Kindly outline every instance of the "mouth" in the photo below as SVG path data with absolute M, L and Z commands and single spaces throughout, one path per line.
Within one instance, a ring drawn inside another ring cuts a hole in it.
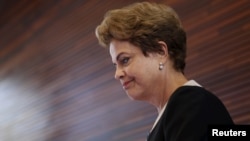
M 122 85 L 124 89 L 128 89 L 129 87 L 130 82 L 134 81 L 132 80 L 134 79 L 127 81 L 125 81 Z

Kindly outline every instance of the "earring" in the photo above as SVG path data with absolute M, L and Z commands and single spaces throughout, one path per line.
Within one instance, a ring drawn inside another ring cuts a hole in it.
M 164 66 L 162 62 L 160 62 L 159 65 L 159 70 L 162 70 Z

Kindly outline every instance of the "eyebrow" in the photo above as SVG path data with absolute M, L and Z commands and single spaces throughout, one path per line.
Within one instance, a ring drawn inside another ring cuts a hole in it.
M 116 62 L 117 61 L 120 59 L 121 55 L 125 54 L 126 53 L 122 52 L 118 54 L 116 58 Z
M 120 58 L 121 56 L 122 55 L 126 53 L 123 52 L 119 53 L 116 57 L 116 61 L 117 63 Z M 117 64 L 113 62 L 113 65 L 115 65 Z

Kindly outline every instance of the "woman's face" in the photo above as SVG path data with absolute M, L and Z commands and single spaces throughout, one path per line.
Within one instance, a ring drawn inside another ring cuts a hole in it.
M 159 70 L 160 56 L 159 54 L 153 53 L 155 54 L 150 53 L 147 57 L 142 53 L 141 49 L 126 41 L 124 41 L 112 40 L 110 44 L 110 54 L 113 62 L 116 68 L 115 74 L 115 78 L 120 81 L 124 89 L 129 97 L 136 100 L 149 100 L 152 95 L 159 90 L 159 86 L 158 85 L 161 75 L 160 76 L 161 71 Z

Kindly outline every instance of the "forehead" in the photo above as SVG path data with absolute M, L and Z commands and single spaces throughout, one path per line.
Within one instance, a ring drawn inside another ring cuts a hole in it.
M 113 60 L 114 58 L 115 60 L 116 56 L 117 56 L 122 53 L 132 54 L 136 53 L 140 53 L 141 52 L 140 48 L 135 46 L 129 42 L 127 41 L 112 40 L 110 44 L 109 50 L 110 52 L 110 54 Z

